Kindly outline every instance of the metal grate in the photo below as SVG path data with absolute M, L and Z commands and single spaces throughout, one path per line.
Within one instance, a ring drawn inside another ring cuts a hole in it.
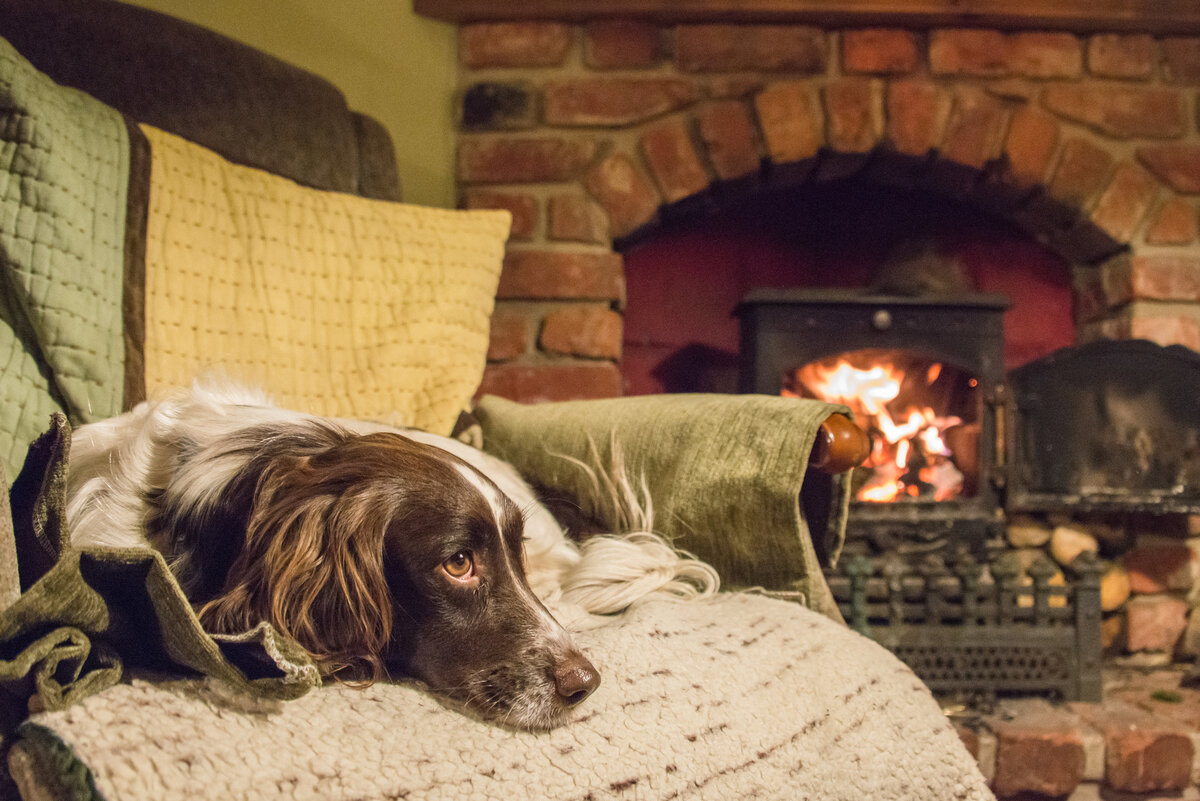
M 1067 648 L 1022 645 L 1006 646 L 993 644 L 979 645 L 943 642 L 929 645 L 896 645 L 892 649 L 934 692 L 966 689 L 1044 691 L 1064 694 L 1074 681 L 1075 658 Z
M 986 570 L 967 557 L 951 571 L 935 564 L 921 571 L 896 560 L 878 565 L 862 555 L 849 560 L 843 576 L 831 577 L 830 585 L 850 625 L 890 649 L 936 693 L 961 692 L 995 695 L 1012 692 L 1049 694 L 1068 700 L 1100 700 L 1099 578 L 1103 568 L 1092 554 L 1085 554 L 1072 565 L 1073 580 L 1060 587 L 1050 584 L 1056 568 L 1044 562 L 1036 563 L 1022 576 L 1012 560 L 1003 558 Z

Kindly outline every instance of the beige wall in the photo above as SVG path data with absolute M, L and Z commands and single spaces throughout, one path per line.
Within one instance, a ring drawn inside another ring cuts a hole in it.
M 131 3 L 173 15 L 232 37 L 326 78 L 343 90 L 351 107 L 375 117 L 390 129 L 395 144 L 406 201 L 445 207 L 454 204 L 452 99 L 456 77 L 455 28 L 450 25 L 416 16 L 407 0 L 192 0 L 126 0 Z

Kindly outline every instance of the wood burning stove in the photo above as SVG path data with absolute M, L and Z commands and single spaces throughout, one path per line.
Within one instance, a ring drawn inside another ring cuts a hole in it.
M 848 404 L 872 438 L 872 455 L 856 476 L 847 534 L 846 555 L 902 554 L 918 557 L 935 552 L 950 560 L 966 552 L 982 558 L 988 536 L 1003 524 L 997 485 L 998 394 L 1003 378 L 1003 313 L 1009 302 L 1001 295 L 968 294 L 951 298 L 886 296 L 834 290 L 756 290 L 745 297 L 738 310 L 742 335 L 740 388 L 746 392 L 813 397 Z
M 1163 347 L 1144 341 L 1109 341 L 1065 348 L 1004 375 L 1002 315 L 1008 303 L 1002 296 L 965 294 L 949 297 L 897 297 L 845 291 L 761 290 L 750 293 L 739 307 L 742 341 L 740 382 L 742 391 L 815 397 L 847 403 L 874 438 L 871 458 L 859 473 L 840 571 L 830 574 L 830 585 L 850 623 L 892 649 L 935 689 L 977 692 L 1049 692 L 1065 698 L 1100 699 L 1100 563 L 1087 552 L 1069 566 L 1067 580 L 1054 587 L 1055 566 L 1043 561 L 1022 569 L 1001 538 L 1006 509 L 1045 513 L 1200 513 L 1200 355 L 1179 346 Z

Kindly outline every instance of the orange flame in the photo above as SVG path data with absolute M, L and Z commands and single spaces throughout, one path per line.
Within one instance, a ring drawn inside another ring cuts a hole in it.
M 856 495 L 860 501 L 889 502 L 901 497 L 919 498 L 924 494 L 936 501 L 949 500 L 962 492 L 963 475 L 953 463 L 952 454 L 943 437 L 945 429 L 963 423 L 960 417 L 939 415 L 932 407 L 900 397 L 907 373 L 891 362 L 882 361 L 867 367 L 859 367 L 842 357 L 833 363 L 823 362 L 811 363 L 795 372 L 796 382 L 818 398 L 850 407 L 860 423 L 865 423 L 872 432 L 872 451 L 863 466 L 871 469 L 868 480 Z M 926 387 L 932 385 L 942 373 L 942 365 L 935 363 L 924 374 Z M 784 391 L 786 395 L 800 396 L 796 393 Z

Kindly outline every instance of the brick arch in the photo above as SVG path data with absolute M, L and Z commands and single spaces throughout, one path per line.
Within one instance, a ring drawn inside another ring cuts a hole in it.
M 1006 217 L 1074 264 L 1081 338 L 1143 337 L 1200 348 L 1200 256 L 1195 245 L 1200 188 L 1200 136 L 1190 84 L 1200 81 L 1167 42 L 1131 37 L 966 30 L 871 30 L 831 32 L 791 25 L 680 25 L 666 31 L 639 22 L 557 27 L 563 60 L 528 72 L 526 82 L 511 81 L 511 63 L 469 66 L 464 99 L 482 87 L 494 93 L 493 76 L 511 92 L 498 116 L 475 117 L 459 144 L 459 177 L 469 206 L 505 205 L 528 219 L 510 245 L 498 305 L 496 349 L 491 372 L 523 377 L 525 388 L 538 384 L 540 367 L 576 370 L 570 380 L 586 383 L 620 358 L 619 331 L 624 286 L 619 250 L 654 231 L 660 222 L 764 185 L 823 181 L 854 175 L 935 191 Z M 615 369 L 584 394 L 619 392 Z
M 990 210 L 1012 221 L 1073 263 L 1091 266 L 1134 244 L 1139 232 L 1156 244 L 1167 243 L 1172 213 L 1177 215 L 1178 189 L 1165 184 L 1146 164 L 1187 190 L 1177 164 L 1190 158 L 1188 149 L 1172 144 L 1131 149 L 1126 137 L 1134 135 L 1165 137 L 1178 135 L 1184 124 L 1184 105 L 1176 94 L 1115 96 L 1120 118 L 1088 105 L 1098 99 L 1071 86 L 1046 90 L 1040 100 L 1003 96 L 1003 89 L 989 91 L 972 82 L 948 83 L 924 79 L 887 80 L 852 77 L 770 82 L 747 97 L 708 100 L 636 127 L 619 147 L 586 170 L 581 183 L 606 212 L 615 247 L 652 234 L 657 222 L 689 206 L 702 206 L 706 198 L 767 184 L 818 182 L 860 174 L 892 184 L 922 188 Z

